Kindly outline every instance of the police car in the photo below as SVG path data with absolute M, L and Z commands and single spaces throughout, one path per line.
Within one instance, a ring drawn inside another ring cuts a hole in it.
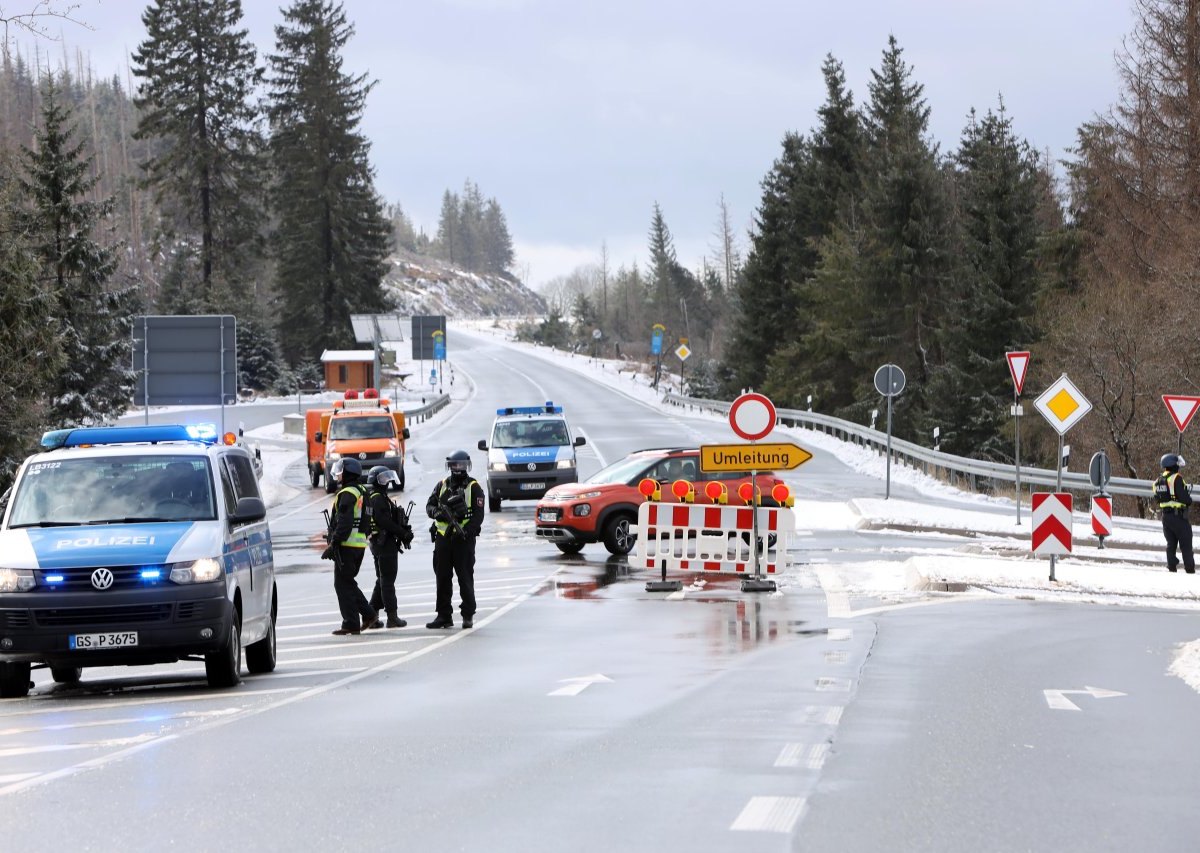
M 500 511 L 502 499 L 538 499 L 556 485 L 578 482 L 575 448 L 586 443 L 583 436 L 572 437 L 561 407 L 549 401 L 544 406 L 499 408 L 493 424 L 490 441 L 480 440 L 477 448 L 488 452 L 487 489 L 490 512 Z
M 219 438 L 213 425 L 84 428 L 47 432 L 41 442 L 45 449 L 21 465 L 0 523 L 0 698 L 27 695 L 31 666 L 48 667 L 56 682 L 76 682 L 85 667 L 168 663 L 183 659 L 204 661 L 209 685 L 231 687 L 240 681 L 243 644 L 247 669 L 254 674 L 275 669 L 277 599 L 271 538 L 252 456 L 231 432 Z

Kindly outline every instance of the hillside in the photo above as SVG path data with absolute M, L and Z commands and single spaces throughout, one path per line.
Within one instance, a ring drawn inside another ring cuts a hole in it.
M 544 300 L 513 277 L 480 274 L 466 271 L 428 256 L 400 252 L 389 258 L 393 269 L 385 276 L 384 287 L 395 301 L 398 312 L 402 314 L 446 314 L 457 318 L 545 314 L 546 308 Z

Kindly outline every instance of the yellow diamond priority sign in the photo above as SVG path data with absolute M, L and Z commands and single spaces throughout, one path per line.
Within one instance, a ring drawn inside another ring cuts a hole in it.
M 811 453 L 797 445 L 786 443 L 730 444 L 722 445 L 701 445 L 700 450 L 700 468 L 702 472 L 791 470 L 812 459 Z
M 1043 416 L 1059 434 L 1063 435 L 1093 408 L 1090 403 L 1074 385 L 1064 373 L 1036 399 L 1034 405 Z

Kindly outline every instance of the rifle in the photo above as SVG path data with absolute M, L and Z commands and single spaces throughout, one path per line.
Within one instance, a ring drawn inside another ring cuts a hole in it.
M 448 500 L 439 499 L 437 517 L 448 524 L 454 535 L 466 539 L 466 534 L 459 520 L 457 511 L 449 505 Z M 461 508 L 463 516 L 466 511 L 466 499 L 462 492 L 455 492 L 451 494 L 451 498 L 457 497 L 456 506 Z

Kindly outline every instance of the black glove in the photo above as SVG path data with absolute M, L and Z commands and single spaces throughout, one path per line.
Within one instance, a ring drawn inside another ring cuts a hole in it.
M 400 541 L 404 547 L 411 548 L 414 537 L 414 533 L 410 525 L 405 525 L 401 528 L 400 537 Z
M 331 544 L 325 548 L 321 555 L 321 559 L 333 559 L 335 551 L 336 545 Z

